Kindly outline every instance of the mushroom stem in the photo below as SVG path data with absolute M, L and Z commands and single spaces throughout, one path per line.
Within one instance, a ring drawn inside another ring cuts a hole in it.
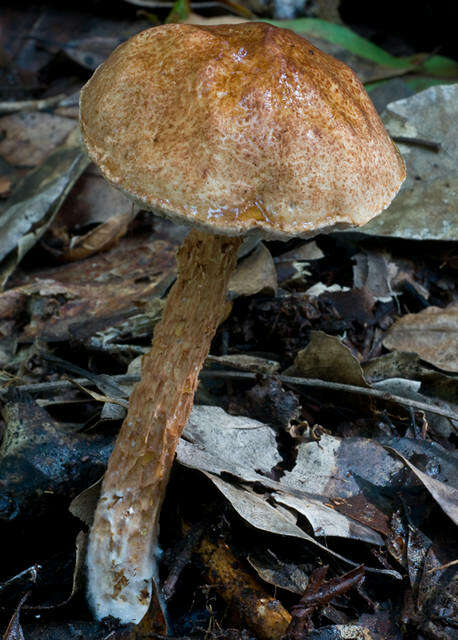
M 155 578 L 159 516 L 177 444 L 191 411 L 199 374 L 224 310 L 228 280 L 235 266 L 240 239 L 192 231 L 178 252 L 178 279 L 169 294 L 161 321 L 156 327 L 151 351 L 142 358 L 142 380 L 136 384 L 130 398 L 128 413 L 123 423 L 107 468 L 90 535 L 87 564 L 90 602 L 98 619 L 111 615 L 125 622 L 138 622 L 147 611 L 152 592 L 152 582 Z

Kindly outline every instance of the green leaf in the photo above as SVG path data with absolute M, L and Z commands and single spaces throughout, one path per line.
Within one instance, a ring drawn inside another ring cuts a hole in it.
M 421 57 L 417 55 L 406 57 L 396 57 L 344 26 L 315 18 L 300 18 L 292 20 L 265 20 L 270 24 L 280 27 L 289 28 L 300 34 L 323 39 L 352 53 L 382 66 L 403 70 L 410 67 L 412 71 L 417 70 L 432 76 L 439 76 L 449 78 L 458 78 L 458 63 L 451 59 L 436 55 L 424 58 L 424 53 Z
M 276 26 L 291 29 L 301 34 L 308 34 L 312 36 L 318 37 L 340 46 L 349 51 L 364 58 L 379 64 L 392 67 L 405 67 L 405 60 L 393 56 L 376 45 L 357 34 L 347 27 L 315 18 L 297 18 L 299 19 L 288 20 L 266 21 Z
M 171 10 L 165 21 L 166 24 L 184 21 L 189 17 L 190 9 L 189 0 L 175 0 Z
M 427 74 L 441 76 L 456 80 L 458 77 L 458 62 L 446 57 L 438 55 L 434 55 L 427 59 L 422 66 L 423 71 Z

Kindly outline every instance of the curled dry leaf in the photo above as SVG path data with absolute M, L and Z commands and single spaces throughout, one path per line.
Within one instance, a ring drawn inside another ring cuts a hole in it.
M 272 505 L 264 498 L 247 487 L 239 488 L 223 480 L 218 476 L 203 472 L 215 485 L 232 505 L 239 515 L 255 528 L 274 534 L 301 539 L 308 542 L 345 563 L 356 566 L 355 562 L 337 553 L 308 535 L 304 530 L 297 525 L 297 517 L 293 512 L 278 505 Z M 368 569 L 368 571 L 373 571 L 399 578 L 399 574 L 395 571 L 386 570 Z M 381 545 L 381 539 L 377 542 Z
M 129 212 L 126 212 L 113 216 L 99 226 L 82 236 L 76 236 L 68 249 L 61 253 L 59 257 L 62 262 L 71 262 L 83 259 L 98 253 L 106 251 L 115 245 L 126 233 L 130 224 L 135 216 L 133 209 Z
M 53 220 L 66 196 L 75 182 L 90 162 L 80 146 L 78 130 L 74 129 L 64 145 L 50 154 L 41 166 L 29 173 L 16 187 L 8 202 L 8 206 L 2 215 L 0 222 L 0 236 L 2 240 L 0 247 L 0 287 L 4 286 L 9 277 L 24 256 L 42 236 Z
M 458 485 L 455 478 L 454 486 L 445 483 L 420 470 L 393 447 L 385 447 L 390 451 L 394 452 L 411 470 L 423 484 L 443 510 L 453 521 L 456 524 L 458 524 Z
M 252 419 L 231 416 L 218 407 L 199 406 L 194 408 L 178 450 L 178 460 L 183 464 L 210 474 L 211 479 L 232 503 L 242 516 L 259 528 L 280 534 L 312 540 L 296 523 L 297 517 L 293 512 L 282 508 L 282 504 L 305 516 L 311 523 L 317 535 L 330 535 L 360 539 L 377 544 L 383 543 L 380 535 L 370 527 L 336 511 L 329 503 L 329 496 L 349 496 L 361 493 L 357 483 L 349 481 L 347 475 L 352 454 L 368 456 L 373 454 L 373 450 L 388 459 L 389 457 L 380 446 L 374 444 L 370 451 L 349 451 L 345 458 L 346 462 L 339 469 L 335 454 L 341 444 L 339 439 L 327 437 L 325 446 L 321 443 L 302 443 L 298 450 L 310 447 L 315 453 L 315 459 L 309 460 L 307 455 L 299 459 L 293 472 L 286 472 L 279 482 L 270 479 L 269 475 L 281 459 L 277 447 L 274 429 Z M 225 471 L 245 482 L 257 483 L 266 488 L 267 493 L 264 497 L 244 489 L 237 488 L 217 477 Z M 311 463 L 317 471 L 316 475 L 320 480 L 317 486 L 306 472 Z M 336 473 L 341 477 L 342 482 L 331 486 Z M 272 506 L 265 498 L 274 497 L 277 506 Z M 360 446 L 363 450 L 371 442 L 363 440 Z M 366 469 L 366 476 L 372 474 L 372 470 Z M 358 472 L 364 473 L 364 469 L 358 468 Z M 399 462 L 397 469 L 403 468 Z M 317 473 L 320 468 L 324 473 Z
M 295 466 L 277 481 L 271 479 L 271 472 L 280 460 L 273 430 L 259 422 L 246 418 L 235 418 L 217 407 L 201 406 L 194 409 L 178 449 L 178 460 L 186 466 L 198 469 L 207 474 L 243 517 L 258 528 L 280 534 L 310 539 L 296 523 L 298 513 L 306 517 L 318 536 L 337 536 L 362 540 L 376 544 L 382 544 L 380 533 L 386 535 L 389 531 L 385 504 L 380 492 L 385 490 L 402 492 L 404 484 L 402 477 L 403 463 L 391 455 L 376 441 L 363 438 L 338 438 L 324 434 L 318 442 L 303 442 L 299 444 Z M 415 467 L 416 474 L 443 508 L 449 510 L 448 501 L 457 482 L 454 457 L 437 444 L 405 438 L 388 443 L 409 458 L 427 459 L 428 463 L 424 472 Z M 218 476 L 226 472 L 246 484 L 254 483 L 265 488 L 265 497 L 246 488 L 236 487 Z M 281 509 L 280 505 L 286 506 L 289 510 Z
M 255 551 L 247 558 L 250 564 L 264 581 L 275 586 L 295 594 L 302 595 L 308 584 L 308 576 L 304 567 L 296 564 L 283 562 L 276 558 L 273 553 L 269 552 L 260 554 Z
M 458 373 L 458 351 L 456 347 L 458 338 L 458 304 L 454 303 L 445 308 L 429 307 L 416 314 L 408 314 L 398 319 L 390 329 L 383 342 L 384 346 L 389 349 L 394 349 L 407 352 L 415 352 L 424 360 L 446 371 Z
M 120 191 L 111 185 L 98 174 L 94 174 L 94 169 L 91 164 L 75 184 L 62 206 L 49 231 L 61 236 L 61 228 L 69 235 L 72 229 L 100 223 L 107 222 L 111 217 L 128 212 L 132 209 L 132 202 Z
M 311 620 L 311 616 L 314 610 L 318 607 L 322 607 L 337 597 L 342 595 L 352 588 L 361 584 L 364 580 L 364 575 L 365 571 L 364 566 L 360 566 L 353 569 L 344 575 L 335 577 L 329 580 L 325 580 L 328 567 L 323 566 L 315 569 L 311 576 L 305 592 L 299 602 L 293 607 L 292 612 L 293 618 L 289 627 L 287 635 L 288 640 L 298 640 L 303 636 L 304 632 L 310 631 L 313 627 Z

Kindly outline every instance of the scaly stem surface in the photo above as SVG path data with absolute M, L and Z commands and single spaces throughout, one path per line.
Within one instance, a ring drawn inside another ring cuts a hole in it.
M 189 417 L 200 371 L 225 308 L 227 282 L 235 266 L 240 239 L 192 231 L 178 252 L 178 279 L 169 294 L 161 321 L 156 327 L 151 351 L 143 357 L 141 381 L 136 384 L 130 398 L 128 413 L 124 421 L 106 471 L 90 537 L 88 553 L 88 567 L 89 599 L 98 619 L 110 615 L 120 618 L 122 622 L 138 622 L 146 612 L 152 594 L 152 581 L 155 577 L 159 515 L 177 444 Z

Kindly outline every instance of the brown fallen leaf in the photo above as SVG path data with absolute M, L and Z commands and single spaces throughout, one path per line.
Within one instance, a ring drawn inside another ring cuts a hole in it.
M 273 259 L 268 249 L 261 242 L 252 253 L 241 261 L 234 272 L 229 281 L 228 290 L 229 299 L 233 299 L 239 296 L 250 296 L 261 292 L 271 295 L 275 294 L 277 287 L 277 275 Z
M 0 175 L 0 198 L 7 198 L 10 192 L 12 183 L 10 179 L 6 176 L 2 175 L 1 177 Z
M 50 152 L 63 143 L 68 135 L 75 128 L 75 122 L 71 119 L 46 113 L 30 111 L 26 111 L 15 114 L 5 116 L 0 119 L 0 130 L 5 131 L 5 137 L 0 142 L 0 154 L 10 165 L 33 167 L 41 163 Z
M 243 23 L 247 21 L 247 19 L 242 17 L 231 15 L 221 16 L 205 17 L 191 11 L 188 16 L 184 23 L 185 24 L 201 24 L 206 25 L 229 24 Z
M 379 509 L 376 505 L 369 501 L 363 492 L 347 498 L 337 498 L 330 499 L 329 504 L 337 511 L 352 518 L 357 521 L 368 526 L 382 534 L 388 536 L 391 532 L 388 522 L 388 516 Z
M 112 217 L 130 210 L 132 203 L 123 193 L 111 185 L 94 171 L 94 167 L 90 165 L 76 183 L 63 204 L 49 230 L 53 234 L 59 235 L 59 229 L 69 230 L 108 221 Z
M 409 314 L 398 319 L 390 329 L 383 342 L 385 348 L 417 353 L 422 359 L 446 371 L 458 373 L 458 353 L 457 344 L 458 322 L 458 304 L 454 303 L 444 308 L 429 307 L 416 314 Z
M 170 223 L 156 221 L 154 233 L 143 233 L 125 236 L 118 244 L 109 251 L 78 262 L 49 267 L 30 274 L 23 274 L 16 279 L 14 288 L 0 294 L 0 321 L 14 322 L 15 326 L 10 329 L 10 334 L 23 341 L 31 341 L 37 336 L 54 341 L 66 340 L 71 336 L 82 341 L 107 328 L 119 327 L 119 331 L 114 333 L 114 337 L 133 333 L 149 335 L 152 331 L 153 321 L 157 315 L 156 300 L 169 285 L 174 273 L 175 251 L 178 241 L 176 228 Z M 34 304 L 28 323 L 19 327 L 17 322 L 23 309 L 32 300 L 40 300 L 40 304 Z M 0 325 L 0 340 L 8 341 L 7 335 L 2 338 L 2 330 Z
M 361 366 L 358 361 L 338 337 L 329 335 L 321 331 L 310 331 L 310 343 L 303 350 L 299 351 L 292 366 L 284 371 L 284 375 L 317 378 L 333 382 L 340 382 L 352 385 L 365 387 L 369 386 L 364 377 Z
M 69 248 L 59 255 L 60 262 L 74 262 L 102 252 L 106 251 L 115 245 L 126 233 L 130 224 L 136 215 L 132 207 L 131 211 L 122 213 L 111 217 L 105 222 L 101 224 L 84 235 L 73 238 Z

